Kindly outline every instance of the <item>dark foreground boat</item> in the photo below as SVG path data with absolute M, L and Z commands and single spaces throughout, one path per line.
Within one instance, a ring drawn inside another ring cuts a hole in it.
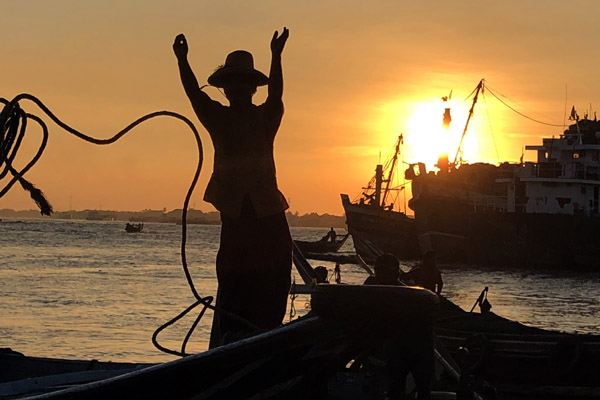
M 105 399 L 128 398 L 161 399 L 213 399 L 278 398 L 295 399 L 322 398 L 331 390 L 343 391 L 344 382 L 332 379 L 338 374 L 347 371 L 347 365 L 371 348 L 374 343 L 380 343 L 391 338 L 395 340 L 415 340 L 415 336 L 407 337 L 407 326 L 426 331 L 431 329 L 439 300 L 431 292 L 417 288 L 338 285 L 317 285 L 312 293 L 312 310 L 309 315 L 279 328 L 195 355 L 169 362 L 150 366 L 130 365 L 120 375 L 85 383 L 83 377 L 71 383 L 57 376 L 44 378 L 48 383 L 54 378 L 58 386 L 34 387 L 38 394 L 29 399 Z M 12 374 L 12 381 L 0 385 L 4 399 L 33 394 L 20 389 L 29 379 L 25 376 L 18 382 Z M 375 380 L 353 387 L 353 398 L 366 398 L 375 393 L 377 386 Z M 40 374 L 34 372 L 29 378 Z M 369 374 L 362 374 L 366 380 Z
M 484 380 L 498 391 L 498 399 L 542 399 L 546 400 L 563 399 L 600 399 L 600 336 L 570 334 L 545 330 L 526 326 L 499 316 L 490 311 L 481 313 L 468 313 L 446 299 L 441 298 L 440 313 L 435 330 L 438 340 L 462 366 L 465 373 L 472 376 L 474 380 Z
M 323 238 L 317 241 L 311 241 L 293 240 L 305 256 L 310 253 L 333 253 L 338 251 L 346 241 L 350 233 L 336 237 L 333 242 L 327 239 L 329 238 L 327 235 Z
M 23 395 L 38 393 L 66 386 L 86 383 L 116 376 L 153 365 L 149 363 L 103 362 L 95 359 L 83 360 L 62 359 L 41 357 L 32 357 L 3 347 L 0 351 L 0 398 L 18 398 Z

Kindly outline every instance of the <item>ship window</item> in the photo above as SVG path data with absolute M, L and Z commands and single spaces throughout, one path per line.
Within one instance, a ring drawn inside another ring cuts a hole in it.
M 580 155 L 578 154 L 580 153 L 574 152 L 573 155 L 573 159 L 578 159 Z

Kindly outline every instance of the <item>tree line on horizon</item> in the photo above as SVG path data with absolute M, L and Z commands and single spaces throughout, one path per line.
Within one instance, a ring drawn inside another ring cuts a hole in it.
M 177 209 L 167 212 L 166 209 L 160 210 L 147 210 L 138 211 L 85 210 L 57 211 L 50 217 L 43 217 L 43 218 L 84 220 L 109 221 L 148 222 L 171 223 L 181 224 L 181 219 L 182 209 Z M 301 215 L 297 212 L 286 211 L 286 216 L 290 226 L 346 228 L 345 217 L 328 214 L 324 214 L 310 213 Z M 188 209 L 187 224 L 201 224 L 218 225 L 221 223 L 219 213 L 216 211 L 204 212 L 200 210 Z M 39 210 L 22 210 L 0 209 L 0 218 L 42 218 Z

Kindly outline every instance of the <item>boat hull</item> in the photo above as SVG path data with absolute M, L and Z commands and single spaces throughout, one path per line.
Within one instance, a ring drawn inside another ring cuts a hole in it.
M 46 389 L 54 391 L 30 398 L 42 400 L 139 398 L 150 399 L 185 399 L 306 398 L 324 398 L 328 382 L 339 371 L 345 371 L 348 363 L 370 349 L 373 343 L 381 343 L 386 340 L 411 341 L 425 340 L 422 332 L 431 332 L 439 301 L 434 294 L 424 289 L 393 286 L 383 287 L 356 285 L 326 285 L 314 286 L 311 296 L 313 309 L 309 315 L 278 328 L 195 355 L 129 372 L 109 378 L 60 390 L 55 387 Z M 420 335 L 407 334 L 407 325 Z
M 350 202 L 347 195 L 341 194 L 342 202 L 345 212 L 348 231 L 352 236 L 357 253 L 367 262 L 373 262 L 379 252 L 390 253 L 404 260 L 416 259 L 420 257 L 420 252 L 415 223 L 413 219 L 400 212 L 392 211 L 364 204 L 356 204 Z
M 600 388 L 596 387 L 600 379 L 600 371 L 597 367 L 600 360 L 600 337 L 595 335 L 580 335 L 549 331 L 526 326 L 503 318 L 493 313 L 468 313 L 442 298 L 440 314 L 435 330 L 437 340 L 461 365 L 464 372 L 472 376 L 474 380 L 484 380 L 499 391 L 499 399 L 588 399 L 600 397 Z
M 485 211 L 477 211 L 465 204 L 457 201 L 423 198 L 410 203 L 415 213 L 416 224 L 422 250 L 429 248 L 435 251 L 439 260 L 460 262 L 479 265 L 505 266 L 521 268 L 536 268 L 593 271 L 600 271 L 600 217 L 590 217 L 579 215 Z

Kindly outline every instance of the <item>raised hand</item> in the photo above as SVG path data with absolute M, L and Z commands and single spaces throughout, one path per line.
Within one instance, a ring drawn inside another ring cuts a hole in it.
M 275 31 L 270 45 L 271 49 L 273 55 L 281 55 L 282 52 L 284 48 L 286 42 L 289 36 L 289 30 L 285 27 L 284 27 L 281 35 L 278 36 L 278 31 Z
M 173 44 L 173 49 L 177 59 L 186 58 L 188 53 L 188 46 L 187 41 L 184 35 L 185 34 L 180 34 L 178 35 L 177 35 Z

